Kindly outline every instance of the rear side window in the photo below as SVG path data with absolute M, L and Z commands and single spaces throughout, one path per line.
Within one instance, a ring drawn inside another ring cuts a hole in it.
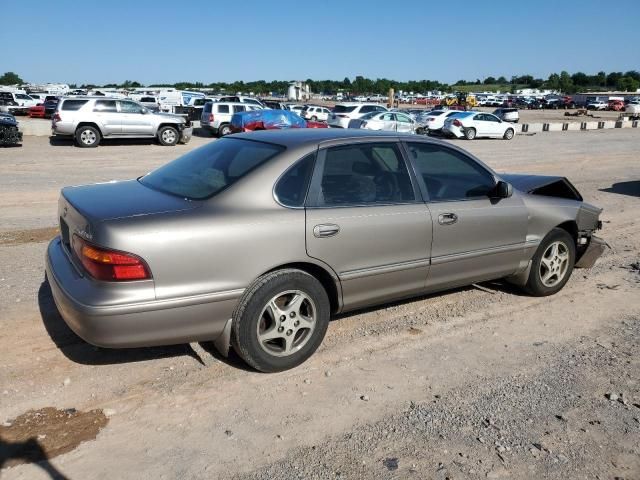
M 322 166 L 320 193 L 317 203 L 321 206 L 331 207 L 336 206 L 349 206 L 375 204 L 404 203 L 415 201 L 415 196 L 408 171 L 400 153 L 397 145 L 389 143 L 381 144 L 362 144 L 328 148 Z
M 308 187 L 309 181 L 313 168 L 315 157 L 315 153 L 307 156 L 300 160 L 283 175 L 278 182 L 274 190 L 277 199 L 282 205 L 290 207 L 303 207 Z
M 97 112 L 117 112 L 116 105 L 116 101 L 114 100 L 98 100 L 95 102 L 94 111 Z
M 201 200 L 211 197 L 225 189 L 256 168 L 283 151 L 285 147 L 266 143 L 230 138 L 224 138 L 194 150 L 139 179 L 143 185 L 180 197 L 196 200 Z
M 424 180 L 431 201 L 444 201 L 463 200 L 487 196 L 494 188 L 495 182 L 493 175 L 472 159 L 454 150 L 439 145 L 422 143 L 409 143 L 408 147 L 419 174 Z
M 223 114 L 221 113 L 228 114 L 229 112 L 229 106 L 227 105 L 218 105 L 217 112 Z
M 80 108 L 88 102 L 88 100 L 67 100 L 63 102 L 61 109 L 64 111 L 76 111 L 80 109 Z
M 237 105 L 233 106 L 234 113 L 241 112 L 245 111 L 246 110 L 244 106 L 240 105 Z
M 336 113 L 347 113 L 352 112 L 358 107 L 356 106 L 355 106 L 336 105 L 334 109 L 335 114 Z

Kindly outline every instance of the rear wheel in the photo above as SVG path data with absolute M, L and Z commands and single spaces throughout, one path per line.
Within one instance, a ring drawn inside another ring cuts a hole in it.
M 511 140 L 514 136 L 514 130 L 510 128 L 505 131 L 503 138 L 507 140 Z
M 317 116 L 312 116 L 311 119 L 311 121 L 315 121 L 313 122 L 317 121 Z
M 567 231 L 555 227 L 541 242 L 533 258 L 528 280 L 525 289 L 534 296 L 545 296 L 554 294 L 561 290 L 570 278 L 574 266 L 576 250 L 574 239 Z
M 234 349 L 251 367 L 263 372 L 274 372 L 286 370 L 300 365 L 314 353 L 323 340 L 329 323 L 330 305 L 326 291 L 316 278 L 303 271 L 295 269 L 286 269 L 267 274 L 258 279 L 244 294 L 233 316 L 232 343 Z
M 220 126 L 218 130 L 218 136 L 221 137 L 228 135 L 232 133 L 231 128 L 229 124 L 224 124 Z
M 77 146 L 84 148 L 93 148 L 98 146 L 100 142 L 101 138 L 100 131 L 96 128 L 89 125 L 77 127 L 75 134 L 75 139 Z
M 179 139 L 179 133 L 177 129 L 173 127 L 169 126 L 165 126 L 160 129 L 157 134 L 159 143 L 164 146 L 173 146 L 177 144 Z
M 467 140 L 471 140 L 475 139 L 476 135 L 476 130 L 473 128 L 469 128 L 465 130 L 465 137 Z

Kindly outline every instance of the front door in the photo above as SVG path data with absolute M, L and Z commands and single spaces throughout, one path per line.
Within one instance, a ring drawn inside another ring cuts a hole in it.
M 135 102 L 122 100 L 118 101 L 119 105 L 122 127 L 122 134 L 127 135 L 147 135 L 151 136 L 154 132 L 154 124 L 150 115 L 143 113 L 144 111 L 143 107 Z
M 307 202 L 306 219 L 307 254 L 329 265 L 337 274 L 342 284 L 344 308 L 350 309 L 398 298 L 411 296 L 423 292 L 428 272 L 432 233 L 431 216 L 415 187 L 396 141 L 382 141 L 377 143 L 366 142 L 320 149 Z
M 443 145 L 416 142 L 407 144 L 408 151 L 428 194 L 428 204 L 433 220 L 433 238 L 431 254 L 431 267 L 427 284 L 430 290 L 443 289 L 506 276 L 515 272 L 524 258 L 527 227 L 527 210 L 521 198 L 516 194 L 508 198 L 490 198 L 496 183 L 494 175 L 477 161 L 461 152 Z
M 394 115 L 396 115 L 396 119 L 397 131 L 400 133 L 414 133 L 414 124 L 413 120 L 409 117 L 405 115 L 399 113 Z

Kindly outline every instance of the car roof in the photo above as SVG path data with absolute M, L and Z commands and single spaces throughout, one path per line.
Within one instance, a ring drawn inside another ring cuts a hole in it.
M 337 106 L 341 105 L 342 106 L 359 106 L 370 105 L 379 106 L 379 104 L 378 103 L 366 102 L 342 102 L 335 105 Z
M 297 147 L 350 139 L 359 141 L 363 140 L 390 139 L 401 139 L 413 141 L 427 139 L 410 134 L 402 134 L 380 131 L 372 131 L 356 129 L 342 129 L 334 128 L 320 129 L 310 128 L 308 129 L 272 130 L 264 130 L 235 134 L 226 138 L 234 138 L 251 140 L 279 144 L 288 147 Z M 434 143 L 445 143 L 434 139 Z

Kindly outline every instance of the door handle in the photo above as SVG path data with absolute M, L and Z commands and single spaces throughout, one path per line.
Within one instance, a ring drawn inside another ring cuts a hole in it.
M 453 213 L 445 213 L 438 216 L 438 220 L 439 224 L 444 225 L 450 225 L 456 223 L 458 219 L 457 215 Z
M 333 224 L 321 224 L 315 226 L 313 230 L 314 236 L 319 238 L 328 237 L 334 236 L 339 233 L 340 229 L 339 225 Z

